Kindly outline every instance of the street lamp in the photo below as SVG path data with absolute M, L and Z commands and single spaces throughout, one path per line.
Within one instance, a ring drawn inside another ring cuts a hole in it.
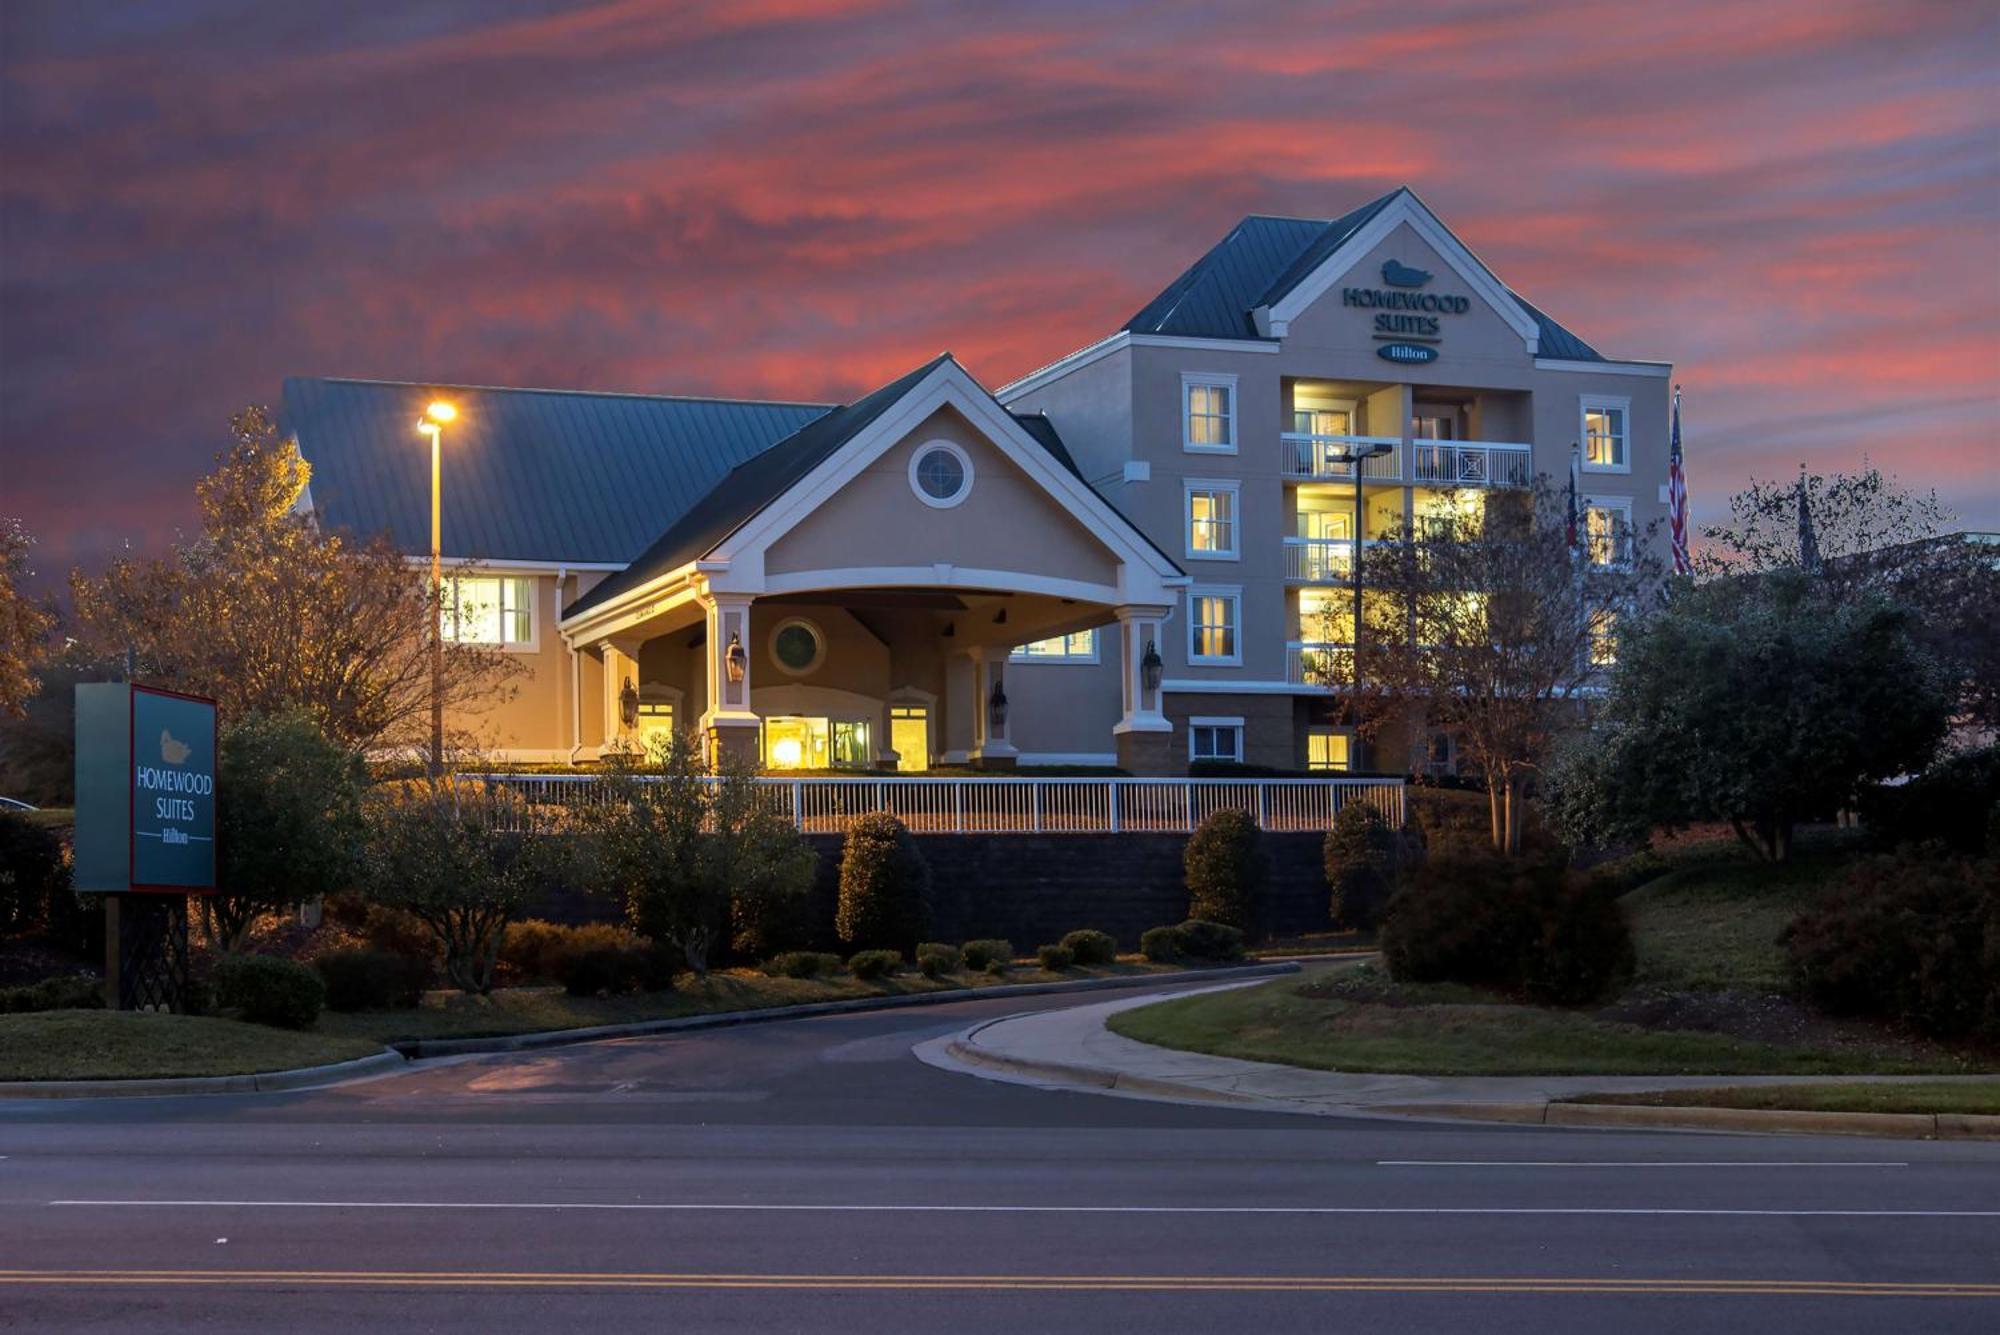
M 1365 460 L 1391 453 L 1397 447 L 1387 442 L 1373 441 L 1365 443 L 1355 442 L 1335 447 L 1327 456 L 1330 463 L 1350 465 L 1354 481 L 1354 511 L 1350 561 L 1350 576 L 1352 587 L 1352 621 L 1350 650 L 1354 695 L 1349 704 L 1358 719 L 1358 700 L 1362 683 L 1360 652 L 1363 625 L 1362 540 L 1365 529 L 1365 499 L 1363 489 L 1363 473 Z M 1357 732 L 1354 768 L 1360 768 Z
M 444 425 L 456 420 L 457 412 L 453 404 L 442 399 L 431 401 L 417 424 L 418 432 L 429 436 L 431 447 L 430 532 L 431 588 L 435 621 L 432 627 L 431 681 L 431 773 L 435 779 L 442 772 L 442 689 L 443 667 L 441 551 L 441 438 Z

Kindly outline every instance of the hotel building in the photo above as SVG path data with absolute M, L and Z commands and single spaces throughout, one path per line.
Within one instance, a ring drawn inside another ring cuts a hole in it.
M 443 552 L 454 574 L 450 635 L 504 646 L 525 667 L 509 700 L 456 722 L 507 759 L 582 763 L 660 732 L 694 729 L 775 769 L 858 769 L 1083 764 L 1170 775 L 1205 760 L 1301 771 L 1350 769 L 1363 759 L 1322 670 L 1347 630 L 1355 546 L 1544 474 L 1560 484 L 1579 450 L 1588 560 L 1611 561 L 1665 512 L 1670 367 L 1606 357 L 1509 289 L 1407 188 L 1332 220 L 1246 217 L 1116 333 L 993 392 L 946 354 L 849 404 L 784 403 L 314 379 L 287 381 L 282 418 L 313 468 L 309 502 L 321 521 L 428 553 L 429 461 L 413 427 L 433 397 L 457 406 L 444 443 Z M 1365 756 L 1370 769 L 1450 769 L 1451 738 L 1417 729 Z

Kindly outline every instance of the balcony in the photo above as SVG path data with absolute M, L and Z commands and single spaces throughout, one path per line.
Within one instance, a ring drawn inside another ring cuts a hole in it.
M 1388 453 L 1366 459 L 1362 466 L 1363 478 L 1392 482 L 1401 480 L 1402 443 L 1398 438 L 1345 435 L 1322 435 L 1288 432 L 1281 435 L 1282 460 L 1281 471 L 1285 477 L 1304 480 L 1352 479 L 1354 463 L 1337 461 L 1337 456 L 1353 450 L 1375 446 L 1390 446 Z
M 1529 444 L 1499 442 L 1415 440 L 1411 442 L 1411 482 L 1422 485 L 1453 486 L 1494 486 L 1517 487 L 1530 485 L 1533 477 L 1532 448 Z
M 1288 537 L 1284 541 L 1287 581 L 1307 584 L 1345 582 L 1350 579 L 1353 565 L 1353 543 L 1345 539 L 1319 539 Z
M 1319 641 L 1293 641 L 1286 646 L 1286 678 L 1291 684 L 1325 689 L 1346 684 L 1351 680 L 1353 661 L 1352 645 Z

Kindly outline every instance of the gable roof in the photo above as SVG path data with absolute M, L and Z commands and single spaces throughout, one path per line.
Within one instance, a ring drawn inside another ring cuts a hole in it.
M 1249 215 L 1122 327 L 1126 332 L 1221 339 L 1259 339 L 1252 311 L 1275 304 L 1306 279 L 1336 250 L 1399 196 L 1413 193 L 1403 186 L 1330 221 Z M 1600 354 L 1572 332 L 1509 291 L 1540 327 L 1539 356 L 1575 360 L 1604 360 Z
M 734 468 L 833 410 L 828 404 L 745 401 L 294 377 L 284 383 L 280 422 L 312 467 L 309 495 L 319 522 L 365 536 L 386 535 L 401 551 L 426 552 L 429 545 L 428 453 L 414 426 L 430 399 L 447 398 L 460 410 L 444 437 L 442 508 L 444 553 L 455 559 L 623 564 L 645 549 L 669 519 L 682 515 Z

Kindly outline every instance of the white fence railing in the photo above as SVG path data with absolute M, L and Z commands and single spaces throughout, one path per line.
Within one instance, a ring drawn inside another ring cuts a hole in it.
M 1287 680 L 1290 684 L 1323 687 L 1343 685 L 1351 681 L 1353 666 L 1353 648 L 1352 644 L 1318 641 L 1294 642 L 1286 646 Z
M 1190 832 L 1215 811 L 1232 808 L 1249 814 L 1261 828 L 1275 832 L 1324 831 L 1341 808 L 1355 800 L 1369 804 L 1398 826 L 1404 815 L 1404 780 L 1393 777 L 1302 779 L 981 778 L 817 777 L 802 778 L 764 777 L 755 780 L 765 801 L 807 833 L 838 833 L 860 815 L 886 811 L 919 833 L 1049 833 Z M 530 804 L 566 807 L 591 806 L 607 800 L 612 788 L 602 777 L 588 774 L 467 774 L 458 776 L 505 787 Z M 667 781 L 639 776 L 639 782 Z
M 1281 468 L 1285 476 L 1306 479 L 1352 479 L 1354 464 L 1341 458 L 1358 448 L 1388 446 L 1386 453 L 1367 458 L 1362 465 L 1363 478 L 1393 481 L 1401 477 L 1401 442 L 1399 438 L 1344 435 L 1322 435 L 1288 432 L 1281 434 Z
M 1493 442 L 1455 442 L 1418 440 L 1411 443 L 1411 482 L 1458 486 L 1528 486 L 1533 476 L 1531 447 L 1525 444 Z
M 1345 581 L 1351 577 L 1354 545 L 1349 539 L 1330 539 L 1287 537 L 1284 541 L 1287 580 L 1307 583 Z

